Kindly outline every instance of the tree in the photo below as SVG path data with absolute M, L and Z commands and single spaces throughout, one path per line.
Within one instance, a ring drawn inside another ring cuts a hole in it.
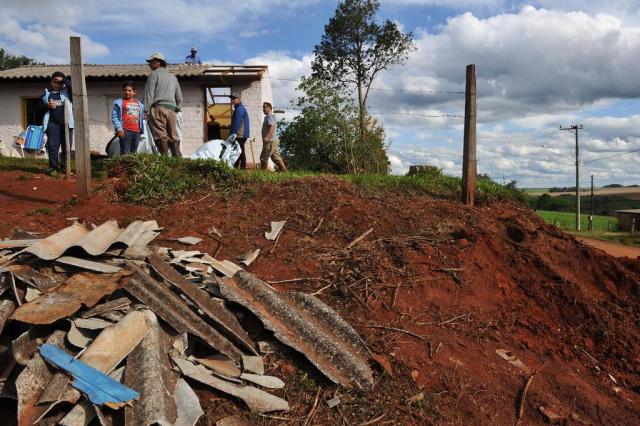
M 2 48 L 0 48 L 0 70 L 4 70 L 14 68 L 16 68 L 27 65 L 36 65 L 40 64 L 35 60 L 22 55 L 14 55 L 9 53 Z
M 360 137 L 357 110 L 352 99 L 335 87 L 320 79 L 303 77 L 302 82 L 297 88 L 304 93 L 293 105 L 302 112 L 290 123 L 284 123 L 280 139 L 282 152 L 291 168 L 336 173 L 346 173 L 367 172 L 388 173 L 389 163 L 384 148 L 384 129 L 372 120 L 368 123 L 364 137 L 366 144 L 358 143 L 364 138 Z M 378 149 L 367 149 L 367 146 L 377 146 Z
M 412 32 L 402 33 L 394 22 L 387 20 L 380 25 L 375 19 L 380 6 L 379 0 L 344 0 L 339 3 L 334 15 L 326 26 L 320 43 L 314 47 L 315 58 L 312 64 L 313 76 L 332 83 L 342 88 L 355 86 L 357 91 L 360 135 L 364 137 L 366 130 L 366 105 L 371 86 L 378 73 L 394 65 L 406 62 L 409 52 L 415 49 Z

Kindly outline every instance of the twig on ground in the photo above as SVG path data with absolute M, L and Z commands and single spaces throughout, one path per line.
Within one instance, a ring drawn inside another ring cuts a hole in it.
M 340 415 L 345 425 L 350 426 L 350 424 L 343 413 L 339 406 L 335 406 L 336 409 Z
M 392 305 L 392 307 L 395 307 L 396 302 L 398 294 L 400 287 L 400 283 L 398 283 L 395 288 L 393 296 Z
M 465 316 L 469 315 L 469 313 L 465 313 L 465 314 L 460 315 L 445 321 L 438 323 L 439 326 L 442 325 L 450 323 Z
M 310 411 L 309 412 L 302 426 L 306 426 L 310 424 L 313 420 L 318 410 L 318 405 L 322 391 L 322 388 L 319 387 L 316 394 L 315 400 Z
M 534 378 L 547 364 L 545 364 L 532 373 L 528 378 L 526 382 L 522 391 L 519 406 L 518 412 L 515 424 L 517 426 L 520 422 L 523 416 L 527 393 L 530 386 Z
M 583 349 L 581 347 L 574 345 L 574 347 L 582 352 L 592 361 L 598 366 L 599 364 L 599 362 L 592 356 Z
M 272 246 L 269 251 L 269 254 L 272 254 L 275 249 L 276 248 L 279 241 L 280 236 L 284 233 L 284 228 L 286 227 L 283 227 L 283 228 L 278 234 Z
M 321 293 L 328 288 L 334 285 L 331 283 L 327 285 L 316 291 L 310 294 L 313 296 L 316 296 Z
M 378 325 L 357 325 L 357 326 L 366 328 L 370 328 L 379 329 L 397 332 L 400 333 L 405 334 L 423 341 L 426 341 L 425 337 L 419 335 L 404 329 L 394 327 L 390 327 Z
M 437 268 L 439 269 L 435 269 L 432 271 L 441 272 L 463 272 L 463 269 L 461 268 Z
M 311 237 L 315 237 L 312 233 L 305 231 L 299 229 L 291 226 L 286 225 L 283 227 L 299 233 L 310 236 Z
M 315 235 L 317 233 L 324 221 L 324 218 L 320 218 L 319 222 L 318 223 L 311 233 Z
M 374 228 L 373 227 L 371 228 L 365 232 L 348 244 L 347 249 L 350 249 L 357 244 L 362 240 L 368 236 L 369 234 L 373 232 Z
M 204 200 L 212 195 L 212 193 L 210 193 L 197 200 L 193 201 L 189 201 L 180 203 L 180 205 L 186 205 L 195 204 L 199 202 Z
M 274 281 L 264 281 L 270 284 L 276 284 L 291 283 L 305 281 L 318 280 L 322 280 L 322 278 L 318 277 L 310 277 L 306 278 L 297 278 L 289 279 Z
M 359 426 L 368 426 L 376 423 L 383 419 L 386 415 L 386 413 L 383 413 L 383 414 L 369 421 L 362 423 L 359 424 Z

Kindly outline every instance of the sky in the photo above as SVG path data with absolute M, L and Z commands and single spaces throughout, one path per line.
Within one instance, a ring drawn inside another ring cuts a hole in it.
M 442 168 L 446 174 L 461 175 L 465 77 L 465 65 L 475 64 L 477 83 L 478 172 L 487 174 L 500 183 L 517 180 L 519 188 L 575 185 L 575 135 L 558 127 L 582 124 L 584 128 L 579 134 L 581 185 L 586 187 L 592 173 L 598 186 L 614 183 L 640 185 L 640 0 L 540 0 L 527 2 L 512 0 L 382 0 L 379 18 L 395 21 L 403 31 L 413 32 L 417 48 L 406 63 L 385 71 L 374 81 L 368 110 L 385 125 L 393 174 L 405 174 L 410 164 L 427 164 Z M 110 0 L 66 0 L 62 2 L 28 0 L 0 0 L 0 47 L 52 64 L 68 63 L 68 36 L 82 35 L 85 63 L 142 63 L 151 52 L 163 52 L 170 62 L 182 62 L 192 46 L 196 46 L 203 61 L 208 62 L 269 65 L 276 108 L 286 109 L 297 96 L 297 79 L 310 73 L 311 55 L 336 7 L 337 1 L 309 0 L 246 0 L 241 3 L 215 0 Z M 290 120 L 296 113 L 290 109 L 284 116 Z

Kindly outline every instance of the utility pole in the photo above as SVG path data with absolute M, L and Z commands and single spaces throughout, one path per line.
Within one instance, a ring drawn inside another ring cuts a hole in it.
M 593 224 L 594 204 L 594 176 L 595 175 L 591 174 L 591 184 L 590 205 L 590 212 L 588 228 L 589 231 L 593 231 Z
M 462 202 L 467 205 L 474 206 L 475 182 L 477 169 L 476 144 L 476 84 L 475 65 L 471 64 L 466 67 L 465 115 L 464 120 L 463 164 L 462 177 Z
M 583 129 L 583 125 L 570 125 L 572 126 L 564 127 L 560 126 L 559 130 L 564 130 L 569 131 L 575 134 L 575 153 L 576 161 L 575 159 L 576 173 L 576 231 L 580 231 L 580 198 L 579 175 L 579 130 Z

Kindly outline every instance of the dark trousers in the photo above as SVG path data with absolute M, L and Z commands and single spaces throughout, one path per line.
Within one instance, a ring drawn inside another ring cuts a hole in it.
M 47 126 L 46 132 L 47 136 L 47 151 L 49 159 L 49 169 L 64 171 L 66 168 L 66 150 L 64 126 L 50 121 Z M 71 149 L 73 130 L 69 128 L 70 147 Z M 61 150 L 61 155 L 59 160 L 59 154 Z
M 246 169 L 246 162 L 245 143 L 247 139 L 248 138 L 237 138 L 235 141 L 239 143 L 241 150 L 240 156 L 234 165 L 234 167 L 242 169 Z
M 140 132 L 133 132 L 128 130 L 124 130 L 124 138 L 120 138 L 120 154 L 123 155 L 132 153 L 135 154 L 138 148 L 140 136 Z

